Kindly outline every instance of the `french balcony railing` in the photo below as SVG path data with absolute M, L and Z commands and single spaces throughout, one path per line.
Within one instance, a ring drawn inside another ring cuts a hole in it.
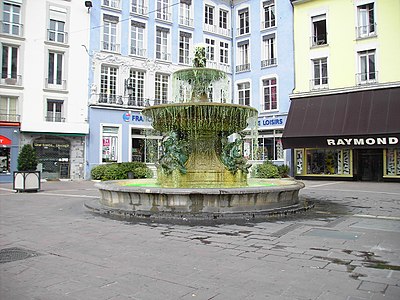
M 20 115 L 18 114 L 0 114 L 0 121 L 7 122 L 19 122 L 20 120 Z
M 161 52 L 156 52 L 156 59 L 167 61 L 171 61 L 171 53 Z
M 22 86 L 22 76 L 20 75 L 16 75 L 18 76 L 5 76 L 5 78 L 1 78 L 0 80 L 1 84 L 13 86 Z
M 23 36 L 23 24 L 10 22 L 4 21 L 0 21 L 1 28 L 1 32 L 5 34 L 16 36 L 20 36 L 19 37 Z
M 374 84 L 378 82 L 378 73 L 376 70 L 375 72 L 371 72 L 357 73 L 356 76 L 356 83 L 359 85 Z
M 179 25 L 187 26 L 189 27 L 193 27 L 194 21 L 192 18 L 184 17 L 185 16 L 180 16 L 179 19 Z
M 132 13 L 142 15 L 147 15 L 148 11 L 148 7 L 139 5 L 132 5 L 131 9 L 132 11 Z
M 134 55 L 142 57 L 146 56 L 146 49 L 135 47 L 131 47 L 130 50 L 131 50 L 130 53 L 132 55 Z
M 269 58 L 271 59 L 266 59 L 261 61 L 261 68 L 263 68 L 277 65 L 277 58 Z
M 269 28 L 274 27 L 276 23 L 275 24 L 275 19 L 271 19 L 273 20 L 262 21 L 261 26 L 262 29 L 266 29 Z
M 250 71 L 250 63 L 246 63 L 248 64 L 244 64 L 238 65 L 236 67 L 236 71 L 237 73 L 241 72 Z
M 377 27 L 376 23 L 372 23 L 374 24 L 363 25 L 365 26 L 360 26 L 356 27 L 356 34 L 357 38 L 365 38 L 375 36 L 377 35 Z
M 111 43 L 107 41 L 102 41 L 101 46 L 102 44 L 102 50 L 105 51 L 114 52 L 119 53 L 120 51 L 120 44 L 112 43 Z
M 50 29 L 48 29 L 47 32 L 48 32 L 47 37 L 48 41 L 65 44 L 69 43 L 68 42 L 68 34 L 67 32 L 63 32 Z
M 97 102 L 92 104 L 116 107 L 142 108 L 162 104 L 172 103 L 173 102 L 163 99 L 159 99 L 139 98 L 132 95 L 128 96 L 104 94 L 99 94 L 94 96 L 96 96 Z
M 327 33 L 325 33 L 323 34 L 315 35 L 311 36 L 310 40 L 311 46 L 312 47 L 322 46 L 327 45 Z
M 327 89 L 329 88 L 328 83 L 328 77 L 321 77 L 319 78 L 315 78 L 310 80 L 310 90 L 320 90 Z
M 162 11 L 157 11 L 156 15 L 156 19 L 164 21 L 171 22 L 172 20 L 172 14 L 164 10 L 160 10 Z
M 231 36 L 231 30 L 228 28 L 226 28 L 220 27 L 216 25 L 212 25 L 205 23 L 203 25 L 203 30 L 208 32 L 224 36 L 229 37 Z
M 121 9 L 120 0 L 103 0 L 102 3 L 103 6 L 115 9 Z
M 49 114 L 45 117 L 45 121 L 48 122 L 60 122 L 64 123 L 66 119 L 62 117 L 57 113 L 54 115 L 51 113 Z
M 243 27 L 237 28 L 237 34 L 238 36 L 248 34 L 250 33 L 250 28 L 246 26 L 247 27 Z
M 62 90 L 66 90 L 67 88 L 67 81 L 65 80 L 60 80 L 45 78 L 45 88 L 47 89 Z

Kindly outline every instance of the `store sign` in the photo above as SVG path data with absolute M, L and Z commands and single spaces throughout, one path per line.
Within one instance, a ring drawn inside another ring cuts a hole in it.
M 396 137 L 368 137 L 366 138 L 332 138 L 326 139 L 327 146 L 362 146 L 389 145 L 398 145 L 400 140 Z
M 138 124 L 149 124 L 149 122 L 140 114 L 128 113 L 130 112 L 125 112 L 122 116 L 123 120 L 126 122 L 132 122 Z
M 13 144 L 12 143 L 12 141 L 6 137 L 1 135 L 0 136 L 0 145 L 4 146 L 9 145 Z
M 258 127 L 261 128 L 265 128 L 274 127 L 272 128 L 278 127 L 283 128 L 286 122 L 287 116 L 281 116 L 277 117 L 268 117 L 258 118 Z

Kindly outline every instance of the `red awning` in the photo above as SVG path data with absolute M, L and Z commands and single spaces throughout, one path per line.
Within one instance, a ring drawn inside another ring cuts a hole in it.
M 12 141 L 8 138 L 4 136 L 0 135 L 0 145 L 4 146 L 9 145 L 13 144 L 12 143 Z

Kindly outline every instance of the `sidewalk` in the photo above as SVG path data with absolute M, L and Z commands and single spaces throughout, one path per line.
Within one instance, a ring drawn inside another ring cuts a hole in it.
M 307 213 L 284 219 L 269 219 L 264 222 L 231 225 L 197 226 L 118 221 L 92 214 L 82 206 L 84 202 L 100 196 L 93 182 L 86 181 L 44 182 L 40 193 L 13 193 L 10 184 L 0 184 L 0 300 L 47 299 L 97 299 L 211 299 L 216 300 L 229 299 L 346 299 L 350 300 L 371 299 L 400 300 L 400 184 L 392 183 L 305 181 L 306 186 L 300 193 L 303 197 L 316 203 L 316 207 Z

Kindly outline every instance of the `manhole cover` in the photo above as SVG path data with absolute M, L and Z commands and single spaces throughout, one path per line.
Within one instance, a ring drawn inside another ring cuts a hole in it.
M 0 263 L 5 263 L 19 260 L 23 260 L 28 258 L 35 257 L 40 255 L 39 253 L 34 251 L 21 248 L 13 247 L 14 248 L 9 248 L 1 249 L 0 252 Z

